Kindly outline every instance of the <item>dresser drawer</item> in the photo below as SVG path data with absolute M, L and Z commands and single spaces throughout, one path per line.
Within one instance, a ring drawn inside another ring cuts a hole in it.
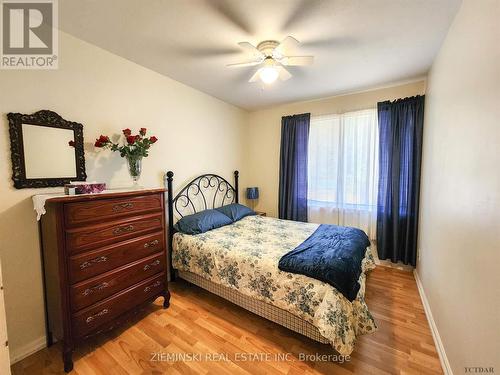
M 120 217 L 136 215 L 150 212 L 161 211 L 163 207 L 163 194 L 148 195 L 133 197 L 97 200 L 92 202 L 81 202 L 65 204 L 64 208 L 66 225 L 69 226 L 74 226 L 92 222 L 100 222 Z
M 113 319 L 127 312 L 132 308 L 144 302 L 155 295 L 165 290 L 166 275 L 164 273 L 155 276 L 135 285 L 112 296 L 73 315 L 72 318 L 72 326 L 74 335 L 78 338 L 91 333 L 107 323 L 111 323 Z
M 66 244 L 68 253 L 72 254 L 81 252 L 85 250 L 94 248 L 128 239 L 133 238 L 146 233 L 161 230 L 163 227 L 163 213 L 153 214 L 138 217 L 128 218 L 121 221 L 116 221 L 103 224 L 71 229 L 66 231 Z
M 69 258 L 69 275 L 70 283 L 73 284 L 111 270 L 161 251 L 165 250 L 164 235 L 163 231 L 125 241 L 95 250 L 75 255 Z
M 93 304 L 117 292 L 156 274 L 166 270 L 165 264 L 166 264 L 165 254 L 161 253 L 152 256 L 122 267 L 118 269 L 77 284 L 72 286 L 70 290 L 71 306 L 72 311 L 76 311 Z

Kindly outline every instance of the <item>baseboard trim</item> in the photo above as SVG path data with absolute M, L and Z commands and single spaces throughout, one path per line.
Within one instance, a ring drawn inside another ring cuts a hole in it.
M 431 331 L 432 336 L 436 347 L 443 371 L 445 375 L 453 375 L 453 373 L 446 354 L 444 347 L 431 311 L 430 306 L 417 271 L 416 269 L 413 271 L 417 286 L 423 305 L 424 309 Z
M 413 272 L 414 268 L 413 266 L 403 264 L 402 262 L 394 263 L 389 260 L 381 260 L 378 256 L 376 245 L 372 242 L 370 248 L 372 254 L 374 258 L 375 264 L 378 265 L 386 267 L 393 268 L 408 272 Z
M 46 347 L 46 336 L 42 336 L 20 347 L 15 350 L 10 350 L 10 361 L 12 365 L 20 361 L 34 353 Z

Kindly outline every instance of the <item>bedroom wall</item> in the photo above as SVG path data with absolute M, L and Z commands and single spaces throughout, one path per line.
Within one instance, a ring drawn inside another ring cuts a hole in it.
M 247 164 L 248 176 L 247 180 L 250 186 L 259 186 L 260 197 L 257 203 L 256 209 L 267 212 L 268 215 L 277 217 L 278 207 L 279 163 L 281 128 L 281 116 L 310 112 L 313 116 L 319 115 L 345 112 L 370 108 L 376 108 L 377 102 L 421 94 L 425 92 L 425 80 L 418 81 L 389 87 L 317 100 L 292 103 L 258 111 L 250 112 L 249 117 L 248 135 L 246 139 L 248 153 Z
M 500 28 L 500 2 L 496 0 L 467 1 L 463 2 L 430 72 L 426 99 L 422 179 L 418 274 L 451 368 L 454 374 L 467 373 L 465 367 L 494 367 L 494 373 L 500 372 L 500 292 L 500 273 L 497 268 L 500 263 Z
M 0 255 L 2 260 L 11 358 L 15 359 L 44 345 L 44 323 L 40 261 L 37 226 L 31 200 L 33 194 L 62 189 L 35 190 L 31 189 L 16 190 L 12 187 L 7 112 L 31 113 L 43 109 L 51 109 L 67 119 L 83 123 L 86 146 L 86 160 L 88 180 L 105 181 L 112 187 L 130 186 L 130 179 L 126 170 L 124 160 L 108 151 L 95 153 L 92 143 L 101 133 L 110 134 L 118 133 L 124 128 L 146 127 L 160 139 L 143 163 L 142 186 L 162 186 L 164 170 L 171 169 L 176 173 L 174 184 L 180 184 L 201 172 L 212 171 L 231 178 L 233 169 L 240 169 L 244 187 L 246 174 L 244 166 L 243 151 L 247 112 L 191 88 L 61 32 L 59 71 L 0 71 L 0 126 Z

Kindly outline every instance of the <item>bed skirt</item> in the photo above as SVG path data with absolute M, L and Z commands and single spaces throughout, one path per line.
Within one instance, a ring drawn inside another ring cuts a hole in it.
M 314 325 L 284 310 L 259 300 L 247 296 L 242 294 L 237 291 L 219 284 L 214 283 L 199 275 L 190 272 L 177 270 L 178 276 L 183 279 L 191 283 L 223 298 L 257 315 L 262 317 L 318 342 L 325 344 L 330 344 L 329 340 L 322 336 L 319 331 Z

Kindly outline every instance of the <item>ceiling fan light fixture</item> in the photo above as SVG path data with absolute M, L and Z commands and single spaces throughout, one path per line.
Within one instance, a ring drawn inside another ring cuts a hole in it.
M 254 59 L 251 61 L 246 62 L 229 64 L 228 67 L 236 67 L 261 66 L 254 73 L 248 82 L 252 83 L 258 80 L 262 81 L 265 85 L 269 85 L 273 83 L 278 79 L 285 81 L 292 77 L 291 73 L 285 68 L 289 66 L 298 66 L 311 65 L 313 62 L 313 56 L 291 56 L 287 55 L 288 48 L 298 45 L 299 41 L 291 36 L 288 36 L 281 42 L 273 40 L 266 40 L 258 44 L 257 47 L 248 42 L 243 42 L 237 43 L 243 48 L 251 53 Z
M 260 68 L 259 72 L 259 76 L 261 80 L 264 84 L 271 84 L 276 81 L 279 75 L 278 69 L 275 66 L 271 65 Z

